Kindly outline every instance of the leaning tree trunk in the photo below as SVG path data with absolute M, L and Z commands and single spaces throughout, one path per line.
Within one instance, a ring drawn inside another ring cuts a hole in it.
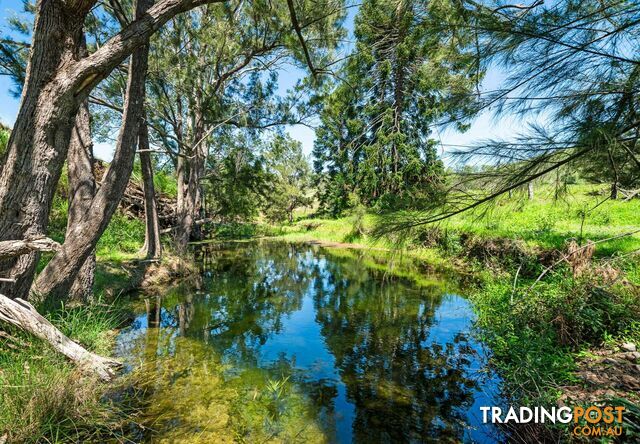
M 66 237 L 72 236 L 74 227 L 78 224 L 82 223 L 96 193 L 96 185 L 94 171 L 93 147 L 91 135 L 89 107 L 86 100 L 78 112 L 67 159 L 68 167 L 69 195 L 69 204 Z M 95 251 L 93 249 L 85 260 L 71 286 L 67 298 L 71 301 L 84 303 L 92 300 L 96 261 Z
M 58 1 L 40 1 L 37 6 L 34 35 L 19 112 L 9 139 L 0 177 L 0 240 L 18 239 L 44 236 L 54 191 L 60 175 L 70 139 L 72 127 L 79 102 L 65 94 L 65 86 L 57 74 L 61 67 L 78 61 L 77 48 L 81 37 L 84 18 L 90 6 L 79 7 L 71 14 Z M 27 297 L 39 253 L 32 253 L 0 262 L 0 275 L 8 275 L 17 281 L 12 284 L 0 284 L 0 292 L 17 297 Z
M 153 259 L 161 256 L 161 248 L 159 221 L 153 176 L 153 168 L 151 160 L 151 155 L 149 151 L 149 144 L 148 127 L 145 121 L 140 123 L 138 143 L 142 174 L 144 197 L 145 219 L 145 242 L 142 251 L 144 251 L 147 259 Z
M 72 226 L 60 250 L 51 260 L 38 277 L 34 285 L 34 293 L 56 297 L 63 297 L 70 289 L 83 264 L 94 250 L 99 239 L 106 228 L 122 197 L 130 178 L 133 167 L 140 123 L 142 118 L 149 47 L 145 44 L 134 51 L 130 61 L 123 119 L 113 160 L 105 174 L 100 187 L 81 221 Z M 148 7 L 150 0 L 137 0 L 136 17 L 142 16 Z
M 20 107 L 3 159 L 0 177 L 0 241 L 42 236 L 45 232 L 54 193 L 67 153 L 76 114 L 81 103 L 87 98 L 90 91 L 133 51 L 148 40 L 149 36 L 176 14 L 216 0 L 162 0 L 143 16 L 133 22 L 88 57 L 78 60 L 77 50 L 85 18 L 98 1 L 95 0 L 41 0 L 36 3 L 33 36 Z M 13 297 L 27 298 L 34 274 L 39 254 L 35 253 L 0 262 L 0 275 L 8 275 L 17 281 L 11 284 L 0 283 L 0 291 Z

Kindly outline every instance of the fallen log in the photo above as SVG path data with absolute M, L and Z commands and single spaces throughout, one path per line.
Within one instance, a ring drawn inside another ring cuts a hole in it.
M 197 220 L 193 223 L 194 226 L 198 226 L 203 225 L 210 222 L 214 222 L 215 220 L 214 218 L 208 217 L 210 218 L 205 218 Z M 165 234 L 170 233 L 178 228 L 178 226 L 172 226 L 167 228 L 160 230 L 160 234 Z
M 0 259 L 9 258 L 29 253 L 35 251 L 56 251 L 60 248 L 60 244 L 49 238 L 43 237 L 42 238 L 27 240 L 16 240 L 0 241 Z
M 50 344 L 53 348 L 80 366 L 81 369 L 92 372 L 105 381 L 111 380 L 115 376 L 115 372 L 121 365 L 118 361 L 100 356 L 90 352 L 66 336 L 45 318 L 37 312 L 31 304 L 19 298 L 12 299 L 0 294 L 0 320 L 22 329 Z

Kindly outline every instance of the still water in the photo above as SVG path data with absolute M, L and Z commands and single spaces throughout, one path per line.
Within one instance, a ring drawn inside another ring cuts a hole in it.
M 181 285 L 139 302 L 135 322 L 118 337 L 117 351 L 133 378 L 143 387 L 144 408 L 138 419 L 144 428 L 140 439 L 152 442 L 299 442 L 304 443 L 494 442 L 500 439 L 499 431 L 481 423 L 480 405 L 500 405 L 498 379 L 487 367 L 487 350 L 472 337 L 473 313 L 468 300 L 457 295 L 456 281 L 400 259 L 389 261 L 377 253 L 297 244 L 254 242 L 211 246 L 202 251 L 201 276 L 189 285 Z

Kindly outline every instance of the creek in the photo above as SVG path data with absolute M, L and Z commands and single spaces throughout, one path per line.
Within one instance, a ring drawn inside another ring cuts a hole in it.
M 177 285 L 153 296 L 146 296 L 135 304 L 136 319 L 118 335 L 116 353 L 126 364 L 126 370 L 144 385 L 144 408 L 139 418 L 145 429 L 142 440 L 157 442 L 367 442 L 500 442 L 500 431 L 482 421 L 480 406 L 505 404 L 500 397 L 500 380 L 488 366 L 489 351 L 474 337 L 472 304 L 460 294 L 460 280 L 406 259 L 389 260 L 388 254 L 279 242 L 213 244 L 199 250 L 201 275 L 193 283 Z

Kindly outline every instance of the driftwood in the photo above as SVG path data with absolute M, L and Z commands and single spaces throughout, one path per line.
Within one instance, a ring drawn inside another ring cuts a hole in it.
M 0 320 L 20 328 L 47 342 L 56 350 L 77 364 L 83 369 L 96 373 L 102 380 L 108 381 L 115 376 L 115 370 L 121 366 L 118 361 L 102 357 L 87 350 L 66 336 L 45 318 L 37 312 L 31 304 L 21 299 L 12 299 L 0 294 Z
M 37 312 L 33 306 L 20 298 L 12 299 L 0 294 L 0 321 L 16 326 L 47 342 L 56 350 L 83 368 L 96 374 L 103 380 L 110 380 L 115 375 L 115 371 L 120 365 L 117 361 L 99 356 L 90 352 L 66 336 L 45 318 Z M 0 241 L 0 258 L 8 258 L 30 253 L 34 251 L 57 251 L 61 247 L 58 243 L 45 237 L 36 239 Z M 5 282 L 15 282 L 14 278 L 0 278 Z
M 0 241 L 0 259 L 3 259 L 17 256 L 29 253 L 35 251 L 57 251 L 61 245 L 51 239 L 44 237 L 42 238 L 27 240 L 18 240 Z

